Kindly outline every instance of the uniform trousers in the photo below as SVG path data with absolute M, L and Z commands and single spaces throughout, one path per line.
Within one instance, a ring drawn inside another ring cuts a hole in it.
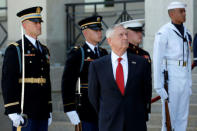
M 187 67 L 171 65 L 168 65 L 168 75 L 169 79 L 168 81 L 169 105 L 168 103 L 170 113 L 172 129 L 173 127 L 174 131 L 186 131 L 187 127 L 188 118 L 189 112 L 189 108 L 190 96 L 192 92 L 191 89 L 191 79 L 189 75 L 188 69 Z M 163 120 L 162 131 L 166 131 L 165 118 L 165 103 L 163 99 L 162 101 L 162 110 Z
M 82 121 L 82 131 L 99 131 L 98 126 L 99 125 L 95 123 Z
M 48 131 L 48 120 L 35 120 L 28 118 L 30 119 L 27 119 L 28 122 L 26 126 L 21 128 L 21 131 Z M 14 126 L 12 131 L 17 131 L 17 128 L 15 127 Z

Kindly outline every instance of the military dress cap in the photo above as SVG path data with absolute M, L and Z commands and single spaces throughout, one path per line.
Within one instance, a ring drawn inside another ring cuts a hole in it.
M 131 20 L 120 23 L 121 24 L 125 27 L 123 28 L 130 29 L 136 31 L 143 31 L 144 23 L 144 19 L 134 19 L 136 20 Z
M 43 22 L 41 14 L 40 14 L 42 10 L 42 7 L 38 6 L 34 7 L 33 7 L 25 9 L 17 13 L 17 16 L 20 17 L 22 22 L 25 20 L 29 20 L 35 22 Z
M 179 8 L 184 8 L 185 9 L 187 5 L 185 3 L 177 1 L 173 1 L 175 2 L 171 2 L 168 6 L 167 9 L 169 10 Z
M 81 28 L 81 30 L 83 30 L 89 28 L 93 30 L 102 30 L 102 23 L 101 25 L 102 17 L 100 16 L 90 16 L 92 17 L 88 17 L 84 19 L 83 18 L 80 22 L 79 20 L 79 23 L 78 23 Z

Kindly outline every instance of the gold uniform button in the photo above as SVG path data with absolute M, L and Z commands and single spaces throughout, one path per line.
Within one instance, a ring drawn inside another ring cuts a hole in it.
M 44 69 L 45 68 L 41 68 L 42 72 Z
M 29 61 L 29 63 L 32 63 L 32 61 Z
M 41 62 L 43 62 L 43 59 L 41 59 Z

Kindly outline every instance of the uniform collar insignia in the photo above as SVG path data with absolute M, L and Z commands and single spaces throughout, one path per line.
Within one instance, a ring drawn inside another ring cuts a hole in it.
M 87 52 L 91 52 L 91 50 L 89 49 L 87 49 Z

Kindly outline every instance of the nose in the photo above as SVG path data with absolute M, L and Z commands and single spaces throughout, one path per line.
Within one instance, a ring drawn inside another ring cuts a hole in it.
M 124 34 L 123 38 L 126 39 L 128 39 L 128 34 Z

